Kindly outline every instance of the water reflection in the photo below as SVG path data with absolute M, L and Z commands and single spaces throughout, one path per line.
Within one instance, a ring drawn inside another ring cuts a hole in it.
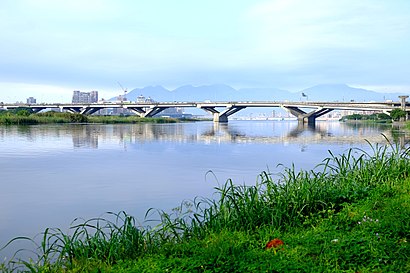
M 347 123 L 318 122 L 316 125 L 302 124 L 296 122 L 290 123 L 259 122 L 254 124 L 242 122 L 233 122 L 226 124 L 205 122 L 198 124 L 146 124 L 124 125 L 71 125 L 49 126 L 20 126 L 0 127 L 0 139 L 4 139 L 11 135 L 16 135 L 28 142 L 34 142 L 46 138 L 71 138 L 73 148 L 80 148 L 97 149 L 101 143 L 109 141 L 116 141 L 126 147 L 126 143 L 143 143 L 157 141 L 204 143 L 298 143 L 305 146 L 314 143 L 326 143 L 330 144 L 345 143 L 361 143 L 367 140 L 372 143 L 379 142 L 385 142 L 383 135 L 388 139 L 403 146 L 407 143 L 407 136 L 398 125 Z
M 317 127 L 316 128 L 316 124 L 303 123 L 299 123 L 288 133 L 288 137 L 292 138 L 296 138 L 298 137 L 306 131 L 310 132 L 317 133 L 322 137 L 328 135 L 329 137 L 327 130 L 325 130 L 319 126 Z
M 78 148 L 83 148 L 81 147 L 90 148 L 98 148 L 98 142 L 99 136 L 101 133 L 101 129 L 100 131 L 98 127 L 86 126 L 82 126 L 74 128 L 73 127 L 72 134 L 73 147 Z

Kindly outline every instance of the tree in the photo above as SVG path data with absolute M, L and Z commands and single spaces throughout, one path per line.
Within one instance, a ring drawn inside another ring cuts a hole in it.
M 12 113 L 13 113 L 19 116 L 29 116 L 33 112 L 30 108 L 24 107 L 19 107 L 17 108 L 13 110 L 12 109 Z
M 399 108 L 395 108 L 397 109 L 393 109 L 390 114 L 391 118 L 395 121 L 397 121 L 406 116 L 406 112 L 403 110 Z
M 391 117 L 388 115 L 384 113 L 381 113 L 377 114 L 377 116 L 379 120 L 391 120 Z

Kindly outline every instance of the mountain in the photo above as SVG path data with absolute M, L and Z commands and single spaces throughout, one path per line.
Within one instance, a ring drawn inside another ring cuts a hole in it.
M 166 102 L 164 101 L 173 101 L 172 95 L 170 91 L 167 89 L 161 86 L 157 85 L 158 86 L 148 86 L 141 88 L 136 88 L 129 92 L 126 96 L 128 101 L 136 101 L 138 96 L 142 95 L 143 96 L 147 98 L 150 97 L 154 99 L 154 100 Z M 115 97 L 110 99 L 110 101 L 114 101 L 118 99 Z M 158 100 L 155 98 L 162 98 L 162 100 Z
M 354 101 L 363 102 L 376 101 L 378 102 L 387 100 L 391 100 L 398 101 L 398 96 L 402 94 L 398 93 L 381 93 L 369 90 L 358 88 L 351 87 L 345 84 L 321 84 L 303 90 L 297 93 L 300 98 L 306 99 L 310 101 L 328 101 L 330 102 L 335 101 L 344 102 Z M 301 95 L 304 94 L 305 96 Z
M 216 84 L 214 85 L 207 85 L 195 87 L 196 86 L 188 85 L 182 86 L 172 91 L 178 99 L 178 101 L 229 101 L 234 100 L 237 96 L 238 91 L 230 86 L 221 84 Z
M 162 102 L 171 102 L 175 101 L 182 102 L 186 102 L 195 101 L 199 102 L 210 101 L 307 101 L 324 101 L 331 102 L 335 101 L 344 102 L 353 101 L 362 102 L 391 100 L 398 101 L 398 96 L 404 94 L 398 93 L 381 93 L 364 89 L 351 87 L 345 84 L 322 84 L 307 88 L 297 92 L 292 92 L 275 88 L 246 88 L 236 89 L 228 85 L 220 84 L 208 85 L 197 86 L 187 85 L 181 86 L 173 90 L 169 90 L 161 86 L 149 86 L 134 89 L 127 94 L 128 101 L 137 101 L 137 97 L 142 95 L 146 98 L 151 98 L 155 101 Z M 240 111 L 239 115 L 255 115 L 272 112 L 272 108 L 254 108 L 250 107 Z M 193 114 L 204 114 L 203 110 L 191 108 L 187 108 L 186 111 Z M 118 98 L 112 98 L 111 101 L 114 101 Z M 283 111 L 275 108 L 275 111 Z
M 398 96 L 404 94 L 400 93 L 381 93 L 364 89 L 351 87 L 345 84 L 323 84 L 310 87 L 298 92 L 291 92 L 275 88 L 248 88 L 236 89 L 228 85 L 221 84 L 205 85 L 199 86 L 185 85 L 170 91 L 162 86 L 150 86 L 134 89 L 127 94 L 128 101 L 136 101 L 138 96 L 142 95 L 146 98 L 151 97 L 154 101 L 163 102 L 167 102 L 178 101 L 182 102 L 195 101 L 284 101 L 302 101 L 306 100 L 313 101 L 326 101 L 330 102 L 335 101 L 346 102 L 354 100 L 359 102 L 380 101 L 391 100 L 398 101 Z M 115 97 L 109 100 L 116 100 Z
M 159 102 L 184 101 L 269 101 L 292 100 L 298 97 L 297 93 L 292 93 L 288 91 L 275 88 L 249 88 L 235 89 L 230 86 L 222 84 L 216 84 L 212 85 L 206 85 L 200 86 L 184 85 L 173 90 L 169 90 L 161 86 L 150 86 L 134 89 L 127 94 L 127 99 L 130 101 L 136 101 L 138 96 L 142 95 L 147 98 L 149 97 Z M 117 98 L 111 98 L 113 102 Z
M 288 91 L 275 88 L 243 88 L 238 90 L 238 96 L 239 100 L 244 101 L 276 101 L 293 100 L 296 94 Z

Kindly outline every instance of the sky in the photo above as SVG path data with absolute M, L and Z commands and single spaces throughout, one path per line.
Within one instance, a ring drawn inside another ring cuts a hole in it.
M 279 88 L 295 92 L 319 84 L 343 84 L 383 92 L 410 92 L 410 1 L 406 0 L 242 0 L 209 0 L 205 1 L 185 0 L 64 0 L 0 0 L 0 101 L 7 102 L 25 101 L 31 95 L 39 102 L 70 102 L 73 89 L 87 92 L 98 89 L 100 98 L 108 98 L 123 93 L 121 86 L 129 90 L 150 85 L 161 85 L 169 89 L 185 85 L 227 84 L 235 88 L 260 87 Z

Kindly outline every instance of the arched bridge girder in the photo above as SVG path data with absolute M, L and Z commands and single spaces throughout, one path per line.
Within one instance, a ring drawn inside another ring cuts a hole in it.
M 130 110 L 137 115 L 141 117 L 145 117 L 143 116 L 147 113 L 146 112 L 143 108 L 144 107 L 127 107 L 125 108 Z
M 152 108 L 151 108 L 147 110 L 145 115 L 143 116 L 146 117 L 152 117 L 156 115 L 166 109 L 170 107 L 154 107 Z
M 228 117 L 241 110 L 247 107 L 245 106 L 234 106 L 230 105 L 232 106 L 228 106 L 221 112 L 220 112 L 213 107 L 207 106 L 200 106 L 199 108 L 203 109 L 204 110 L 213 114 L 213 118 L 214 122 L 228 122 Z
M 91 115 L 96 112 L 102 109 L 101 107 L 88 107 L 82 110 L 81 111 L 80 113 L 86 115 Z
M 282 106 L 282 108 L 283 108 L 289 112 L 293 115 L 297 117 L 301 116 L 306 115 L 306 112 L 302 110 L 297 107 L 286 106 Z
M 210 113 L 213 114 L 217 114 L 221 113 L 214 108 L 216 107 L 210 107 L 200 106 L 202 107 L 197 107 L 204 110 L 205 110 L 205 111 Z
M 156 106 L 148 108 L 144 107 L 128 107 L 124 106 L 125 109 L 128 109 L 132 111 L 136 114 L 141 117 L 152 117 L 156 115 L 169 107 L 158 107 Z
M 315 113 L 313 113 L 315 117 L 316 118 L 326 114 L 334 110 L 335 109 L 326 108 L 323 108 L 319 109 L 316 111 L 312 111 Z
M 84 115 L 88 115 L 87 114 L 89 110 L 89 109 L 87 106 L 86 108 L 82 108 L 79 113 Z
M 60 107 L 60 110 L 64 110 L 63 109 L 69 112 L 70 113 L 81 113 L 81 110 L 84 108 L 78 107 L 68 107 L 70 108 L 64 107 L 66 108 Z
M 334 110 L 335 109 L 327 108 L 318 108 L 312 111 L 307 113 L 301 109 L 297 107 L 282 106 L 287 110 L 293 115 L 297 117 L 298 121 L 305 123 L 315 123 L 316 118 L 317 118 L 330 112 Z
M 34 113 L 38 113 L 43 110 L 47 108 L 42 107 L 40 108 L 32 108 L 32 110 Z
M 243 106 L 232 106 L 228 108 L 227 108 L 219 114 L 221 115 L 225 115 L 228 116 L 232 115 L 237 112 L 247 107 Z

